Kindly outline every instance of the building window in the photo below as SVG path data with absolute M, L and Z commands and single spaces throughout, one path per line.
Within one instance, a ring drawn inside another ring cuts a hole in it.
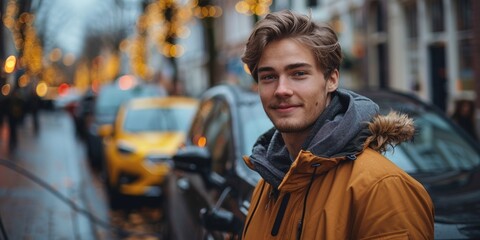
M 406 21 L 406 25 L 408 38 L 413 39 L 417 38 L 418 37 L 418 33 L 417 14 L 417 9 L 416 2 L 410 2 L 405 5 L 404 6 Z
M 408 82 L 410 90 L 415 91 L 421 91 L 420 79 L 419 75 L 418 44 L 418 20 L 417 1 L 409 1 L 404 4 L 403 7 L 405 17 L 406 37 L 407 43 L 406 47 L 407 55 Z
M 460 80 L 459 82 L 460 86 L 458 86 L 460 90 L 474 90 L 475 88 L 473 66 L 472 61 L 473 63 L 473 48 L 472 39 L 463 39 L 459 41 L 459 49 L 460 71 Z
M 375 1 L 371 3 L 370 8 L 370 13 L 373 13 L 374 15 L 374 24 L 376 32 L 385 32 L 386 30 L 386 20 L 385 11 L 383 11 L 381 2 Z
M 317 7 L 319 5 L 318 2 L 320 0 L 308 0 L 307 2 L 307 6 L 310 7 Z
M 473 17 L 472 5 L 472 1 L 470 0 L 456 0 L 456 5 L 457 25 L 458 30 L 468 30 L 472 29 Z
M 445 27 L 444 20 L 444 9 L 443 4 L 441 0 L 428 0 L 427 4 L 428 8 L 430 11 L 430 24 L 432 32 L 440 32 L 444 31 Z

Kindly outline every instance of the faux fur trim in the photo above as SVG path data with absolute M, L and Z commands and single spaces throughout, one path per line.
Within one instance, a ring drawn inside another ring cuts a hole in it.
M 369 128 L 372 134 L 366 141 L 366 145 L 377 151 L 381 152 L 385 152 L 389 146 L 394 147 L 402 142 L 407 141 L 412 139 L 415 134 L 415 128 L 413 119 L 406 114 L 402 114 L 394 111 L 392 111 L 386 115 L 377 115 L 369 124 Z

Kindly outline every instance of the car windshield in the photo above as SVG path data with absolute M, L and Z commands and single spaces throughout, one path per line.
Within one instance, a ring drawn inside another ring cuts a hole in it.
M 127 112 L 123 128 L 126 132 L 146 132 L 169 131 L 175 131 L 186 132 L 194 115 L 195 108 L 188 106 L 178 106 L 174 108 L 153 108 L 131 109 Z
M 399 166 L 410 174 L 419 173 L 430 173 L 462 170 L 474 168 L 480 164 L 480 155 L 477 149 L 465 137 L 462 133 L 443 117 L 436 112 L 423 108 L 404 105 L 399 110 L 409 114 L 414 120 L 417 132 L 412 142 L 405 142 L 395 148 L 388 151 L 385 155 Z M 388 109 L 384 106 L 383 109 Z
M 145 85 L 138 85 L 130 89 L 124 90 L 120 89 L 116 84 L 112 85 L 106 85 L 101 89 L 96 101 L 95 109 L 95 113 L 99 122 L 104 123 L 112 123 L 115 117 L 115 115 L 121 105 L 131 99 L 141 97 L 159 96 L 163 96 L 162 92 L 159 90 L 157 88 Z

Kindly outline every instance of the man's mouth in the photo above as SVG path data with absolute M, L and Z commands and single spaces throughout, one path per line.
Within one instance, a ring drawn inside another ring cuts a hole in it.
M 276 111 L 281 112 L 287 112 L 299 107 L 301 105 L 297 104 L 280 104 L 276 105 L 273 105 L 272 108 L 273 109 Z

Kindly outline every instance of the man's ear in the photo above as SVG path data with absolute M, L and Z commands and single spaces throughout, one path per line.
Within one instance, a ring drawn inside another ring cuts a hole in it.
M 327 90 L 330 94 L 330 92 L 334 92 L 338 87 L 339 83 L 339 73 L 338 69 L 334 69 L 330 75 L 327 80 Z

